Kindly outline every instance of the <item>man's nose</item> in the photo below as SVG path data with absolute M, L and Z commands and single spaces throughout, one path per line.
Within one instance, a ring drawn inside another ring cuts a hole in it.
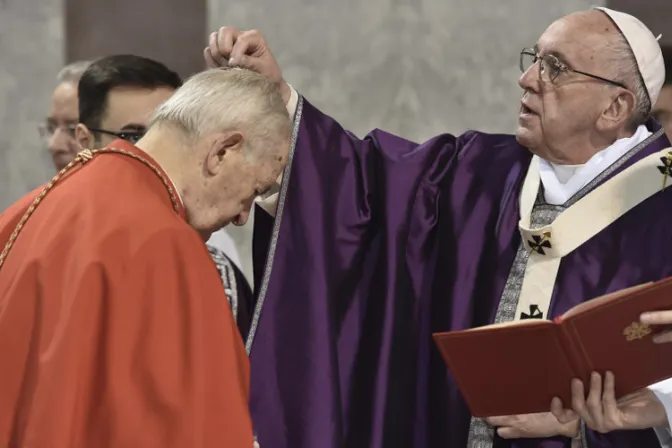
M 73 137 L 66 132 L 59 128 L 57 128 L 54 132 L 49 138 L 48 144 L 48 148 L 50 152 L 54 153 L 68 150 L 70 144 L 72 143 Z
M 539 82 L 539 62 L 533 64 L 524 72 L 522 74 L 519 79 L 519 86 L 524 90 L 529 90 L 535 92 L 539 92 L 540 85 Z

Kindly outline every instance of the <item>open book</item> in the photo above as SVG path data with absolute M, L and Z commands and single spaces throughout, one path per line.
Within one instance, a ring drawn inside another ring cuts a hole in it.
M 591 372 L 614 372 L 618 398 L 672 376 L 672 344 L 654 344 L 651 336 L 664 329 L 651 327 L 639 323 L 639 317 L 643 312 L 672 309 L 672 277 L 665 280 L 632 287 L 582 303 L 553 321 L 541 320 L 525 320 L 487 326 L 460 331 L 433 334 L 435 341 L 472 414 L 477 417 L 512 415 L 549 411 L 552 398 L 558 395 L 568 407 L 571 402 L 571 379 L 576 378 L 583 380 L 587 392 Z

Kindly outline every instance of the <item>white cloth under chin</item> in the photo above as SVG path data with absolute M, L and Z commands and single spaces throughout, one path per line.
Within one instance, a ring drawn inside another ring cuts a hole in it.
M 558 165 L 539 158 L 539 168 L 541 181 L 544 187 L 544 196 L 547 203 L 554 205 L 562 205 L 605 170 L 629 151 L 653 134 L 642 124 L 631 137 L 617 140 L 614 144 L 595 154 L 589 161 L 582 165 Z

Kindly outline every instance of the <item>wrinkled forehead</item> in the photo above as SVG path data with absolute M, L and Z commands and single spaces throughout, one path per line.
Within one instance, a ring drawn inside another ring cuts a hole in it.
M 537 42 L 537 50 L 541 55 L 552 54 L 572 68 L 582 70 L 591 70 L 603 67 L 608 61 L 607 47 L 619 37 L 619 32 L 616 27 L 606 15 L 598 11 L 587 11 L 566 16 L 554 22 L 546 29 Z

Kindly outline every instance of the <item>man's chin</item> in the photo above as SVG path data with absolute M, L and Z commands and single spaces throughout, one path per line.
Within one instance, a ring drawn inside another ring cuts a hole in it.
M 59 171 L 66 167 L 74 158 L 72 155 L 64 153 L 52 154 L 52 160 L 56 171 Z
M 537 146 L 538 138 L 531 130 L 523 126 L 519 126 L 515 132 L 515 136 L 518 143 L 522 146 L 531 150 Z

